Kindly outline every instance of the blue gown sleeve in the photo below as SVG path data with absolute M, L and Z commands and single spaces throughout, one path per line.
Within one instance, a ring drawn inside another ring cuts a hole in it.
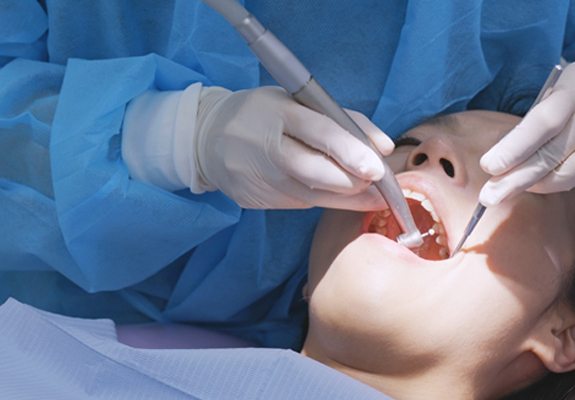
M 131 99 L 151 88 L 159 90 L 177 90 L 197 81 L 207 81 L 198 73 L 155 55 L 148 56 L 98 61 L 92 60 L 69 60 L 52 128 L 51 143 L 51 162 L 57 214 L 66 245 L 80 269 L 73 271 L 61 271 L 89 291 L 116 290 L 139 282 L 155 273 L 215 233 L 237 222 L 240 214 L 240 208 L 218 192 L 192 198 L 185 198 L 130 179 L 126 168 L 120 157 L 120 135 L 125 106 Z
M 121 127 L 126 103 L 147 89 L 168 90 L 182 89 L 194 82 L 211 83 L 204 74 L 155 54 L 101 60 L 69 59 L 66 66 L 59 63 L 75 40 L 57 42 L 58 35 L 65 35 L 67 25 L 57 25 L 65 7 L 53 8 L 55 17 L 49 20 L 37 1 L 2 1 L 0 56 L 5 63 L 0 71 L 0 159 L 2 221 L 0 229 L 7 240 L 2 242 L 0 256 L 3 270 L 56 270 L 88 292 L 117 290 L 145 280 L 217 232 L 237 222 L 240 215 L 240 208 L 218 192 L 199 196 L 182 196 L 131 180 L 120 157 Z M 231 63 L 215 56 L 213 52 L 198 56 L 198 70 L 209 69 L 216 80 Z M 115 50 L 102 47 L 122 44 L 109 35 L 108 40 L 95 41 L 86 58 L 108 51 L 108 58 Z M 46 44 L 48 26 L 55 31 Z M 232 60 L 231 64 L 245 61 L 240 55 Z M 240 84 L 251 85 L 250 78 L 244 78 Z M 90 21 L 85 12 L 78 20 Z M 138 46 L 133 43 L 129 47 L 137 53 Z

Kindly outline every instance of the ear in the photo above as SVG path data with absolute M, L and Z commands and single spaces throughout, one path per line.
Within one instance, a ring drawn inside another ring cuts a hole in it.
M 561 373 L 575 370 L 575 312 L 568 306 L 563 305 L 557 307 L 556 311 L 553 316 L 544 322 L 540 328 L 533 343 L 532 352 L 538 356 L 548 370 L 557 373 Z
M 562 330 L 553 333 L 555 337 L 555 354 L 553 366 L 548 367 L 551 371 L 559 373 L 575 370 L 575 324 Z

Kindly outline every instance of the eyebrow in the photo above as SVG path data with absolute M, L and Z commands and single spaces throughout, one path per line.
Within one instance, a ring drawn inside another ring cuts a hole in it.
M 394 143 L 396 148 L 403 146 L 417 146 L 421 144 L 422 142 L 421 140 L 414 137 L 407 136 L 403 136 L 395 140 Z

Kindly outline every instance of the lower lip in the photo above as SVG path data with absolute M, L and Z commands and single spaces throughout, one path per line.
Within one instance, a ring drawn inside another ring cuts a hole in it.
M 378 247 L 382 253 L 385 253 L 385 257 L 389 257 L 392 256 L 412 265 L 431 266 L 437 266 L 438 263 L 445 264 L 458 263 L 459 257 L 458 256 L 440 260 L 429 260 L 420 257 L 406 247 L 401 245 L 395 241 L 383 235 L 368 231 L 371 222 L 373 218 L 374 213 L 367 213 L 364 217 L 360 234 L 364 238 L 374 242 L 374 246 Z

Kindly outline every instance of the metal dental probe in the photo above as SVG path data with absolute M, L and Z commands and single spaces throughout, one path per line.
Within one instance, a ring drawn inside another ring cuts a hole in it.
M 486 208 L 482 203 L 478 203 L 465 229 L 462 237 L 453 252 L 451 256 L 452 257 L 460 250 L 467 239 L 471 234 L 484 214 Z M 545 83 L 528 111 L 531 111 L 538 103 L 549 95 L 562 72 L 562 67 L 559 65 L 554 66 Z
M 422 235 L 416 226 L 403 193 L 391 169 L 383 159 L 369 138 L 355 122 L 333 99 L 317 82 L 310 73 L 289 49 L 282 43 L 268 30 L 264 28 L 254 16 L 234 0 L 202 0 L 223 16 L 241 35 L 272 77 L 300 103 L 330 118 L 365 144 L 371 147 L 380 158 L 385 170 L 383 178 L 374 184 L 389 206 L 400 227 L 404 233 L 396 238 L 397 242 L 409 248 L 415 248 L 421 246 L 423 242 Z

